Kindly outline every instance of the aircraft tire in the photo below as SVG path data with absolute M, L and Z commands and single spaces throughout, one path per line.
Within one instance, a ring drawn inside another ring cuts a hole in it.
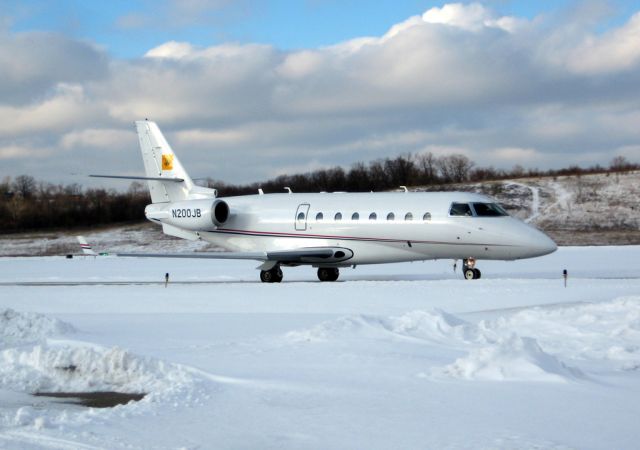
M 273 278 L 273 274 L 270 270 L 268 271 L 264 271 L 264 270 L 260 272 L 260 278 L 263 283 L 271 283 L 274 281 Z
M 281 282 L 283 278 L 283 274 L 281 268 L 277 266 L 269 270 L 265 271 L 264 270 L 260 272 L 260 278 L 262 282 L 268 283 Z
M 339 275 L 339 269 L 335 268 L 321 268 L 323 267 L 319 268 L 317 274 L 318 274 L 318 278 L 321 282 L 330 281 L 335 281 L 338 279 Z
M 473 269 L 475 273 L 474 275 L 474 279 L 480 279 L 481 277 L 481 273 L 479 269 Z
M 463 273 L 465 279 L 469 280 L 476 279 L 476 269 L 466 268 Z

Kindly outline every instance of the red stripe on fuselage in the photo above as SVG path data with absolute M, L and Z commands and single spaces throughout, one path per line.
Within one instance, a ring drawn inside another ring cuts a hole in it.
M 271 232 L 247 230 L 227 229 L 216 229 L 213 233 L 234 234 L 238 234 L 254 236 L 273 237 L 305 238 L 318 239 L 352 240 L 376 242 L 403 243 L 407 242 L 424 244 L 457 245 L 489 246 L 512 247 L 512 245 L 504 244 L 472 243 L 443 242 L 437 241 L 431 241 L 407 239 L 376 238 L 347 236 L 325 235 L 312 234 L 294 233 Z

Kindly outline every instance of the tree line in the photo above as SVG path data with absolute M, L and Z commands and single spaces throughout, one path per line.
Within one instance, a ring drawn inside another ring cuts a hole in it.
M 140 183 L 132 183 L 128 191 L 122 192 L 112 190 L 88 188 L 84 189 L 77 183 L 65 185 L 37 182 L 32 176 L 21 175 L 13 179 L 7 177 L 0 184 L 0 232 L 5 233 L 32 230 L 59 228 L 67 229 L 133 221 L 144 220 L 144 208 L 150 201 L 149 194 Z
M 386 191 L 405 186 L 434 186 L 470 182 L 477 182 L 534 177 L 577 175 L 596 173 L 618 173 L 640 169 L 640 165 L 629 162 L 625 157 L 616 156 L 607 167 L 596 165 L 585 168 L 575 165 L 562 169 L 541 170 L 534 168 L 526 169 L 518 164 L 510 169 L 499 169 L 492 167 L 480 167 L 464 155 L 459 154 L 436 156 L 431 153 L 413 155 L 408 154 L 395 157 L 375 160 L 368 163 L 356 162 L 348 171 L 339 166 L 300 174 L 281 175 L 264 182 L 258 182 L 242 185 L 234 185 L 211 179 L 206 180 L 207 186 L 217 188 L 220 196 L 255 194 L 259 188 L 266 193 L 282 192 L 284 187 L 289 187 L 295 192 L 316 192 L 320 191 L 333 192 L 342 191 L 353 192 Z
M 456 183 L 473 182 L 530 177 L 577 175 L 596 173 L 618 173 L 640 169 L 640 165 L 632 163 L 622 156 L 615 157 L 607 168 L 597 165 L 586 168 L 575 166 L 557 170 L 526 169 L 518 165 L 509 170 L 478 166 L 466 156 L 459 154 L 440 156 L 428 153 L 415 155 L 409 154 L 372 161 L 367 164 L 360 162 L 354 164 L 348 170 L 338 167 L 291 175 L 281 175 L 265 182 L 237 185 L 206 179 L 206 185 L 217 188 L 220 196 L 255 194 L 260 187 L 265 193 L 282 192 L 286 186 L 297 192 L 341 191 L 358 192 L 395 190 L 401 186 L 435 186 Z M 0 184 L 0 233 L 59 228 L 68 229 L 144 220 L 144 207 L 151 201 L 145 185 L 134 181 L 126 192 L 96 188 L 84 188 L 76 183 L 65 185 L 40 182 L 28 175 L 21 175 L 14 178 L 7 177 Z

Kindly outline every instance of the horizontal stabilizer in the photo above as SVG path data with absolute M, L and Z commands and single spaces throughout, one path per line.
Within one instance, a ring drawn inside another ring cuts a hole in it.
M 153 181 L 182 182 L 186 181 L 182 178 L 155 177 L 133 176 L 107 175 L 90 174 L 89 177 L 104 178 L 119 179 L 142 180 Z

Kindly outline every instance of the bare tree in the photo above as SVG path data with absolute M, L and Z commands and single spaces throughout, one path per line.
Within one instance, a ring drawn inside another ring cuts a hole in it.
M 611 170 L 617 173 L 627 170 L 629 170 L 632 166 L 632 164 L 623 156 L 620 156 L 620 155 L 613 158 L 610 164 L 610 170 Z
M 460 182 L 467 181 L 471 170 L 474 164 L 470 159 L 463 155 L 459 154 L 455 154 L 451 155 L 445 156 L 437 159 L 437 166 L 444 182 Z
M 416 157 L 416 163 L 420 172 L 419 177 L 421 183 L 427 184 L 431 184 L 436 182 L 438 178 L 437 158 L 430 152 L 421 154 Z
M 13 186 L 14 191 L 24 198 L 28 198 L 32 197 L 36 190 L 37 184 L 35 180 L 32 176 L 25 175 L 20 175 L 14 180 Z

